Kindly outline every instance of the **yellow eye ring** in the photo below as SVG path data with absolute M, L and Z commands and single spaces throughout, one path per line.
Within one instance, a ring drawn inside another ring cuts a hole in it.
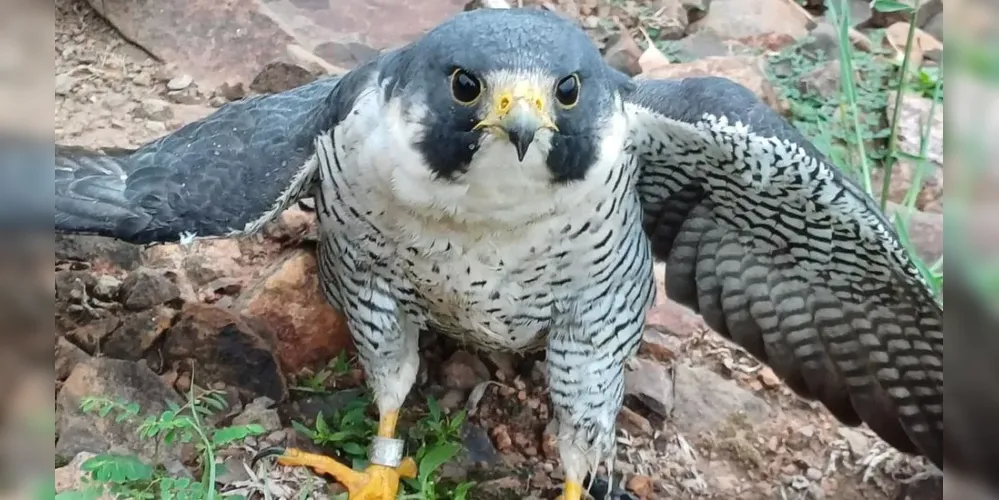
M 578 102 L 581 85 L 580 78 L 574 73 L 558 81 L 555 87 L 555 98 L 564 109 L 569 109 L 575 106 Z
M 467 106 L 475 104 L 482 94 L 483 86 L 479 80 L 473 75 L 465 70 L 457 67 L 451 74 L 450 83 L 450 87 L 452 98 L 457 102 L 463 105 Z

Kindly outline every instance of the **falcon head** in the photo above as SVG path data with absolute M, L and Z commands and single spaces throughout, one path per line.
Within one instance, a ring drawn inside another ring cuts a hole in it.
M 479 9 L 455 16 L 389 58 L 390 76 L 389 97 L 402 103 L 405 119 L 418 127 L 412 144 L 437 178 L 459 183 L 471 171 L 489 169 L 489 175 L 527 175 L 556 184 L 582 179 L 594 164 L 611 155 L 616 159 L 624 147 L 623 96 L 633 85 L 628 77 L 608 66 L 586 34 L 574 23 L 548 11 L 529 9 Z

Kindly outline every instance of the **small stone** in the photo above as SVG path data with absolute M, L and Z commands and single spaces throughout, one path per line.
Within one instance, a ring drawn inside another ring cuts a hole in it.
M 109 275 L 99 275 L 93 287 L 93 293 L 96 298 L 107 300 L 114 300 L 121 285 L 121 281 L 114 277 Z
M 159 306 L 154 308 L 138 312 L 122 318 L 121 324 L 110 333 L 104 343 L 102 350 L 104 354 L 112 358 L 121 359 L 137 360 L 143 357 L 144 353 L 155 343 L 170 326 L 175 313 L 171 308 Z
M 209 385 L 216 382 L 223 382 L 226 387 L 236 388 L 248 400 L 264 395 L 275 401 L 283 401 L 287 394 L 286 381 L 274 352 L 276 341 L 274 333 L 263 325 L 225 309 L 214 306 L 197 303 L 189 303 L 184 305 L 175 322 L 164 335 L 162 352 L 165 365 L 193 366 L 196 371 L 195 377 L 199 385 Z
M 817 468 L 811 467 L 807 469 L 805 474 L 806 478 L 812 481 L 819 481 L 822 477 L 822 473 Z
M 218 91 L 227 101 L 235 101 L 240 100 L 246 97 L 247 93 L 242 81 L 233 83 L 225 82 L 219 86 Z
M 187 74 L 182 74 L 171 79 L 167 82 L 166 86 L 168 90 L 173 91 L 180 91 L 186 89 L 192 85 L 193 81 L 193 77 Z
M 811 438 L 815 435 L 816 429 L 814 425 L 809 424 L 797 428 L 797 432 L 802 436 L 806 438 Z
M 633 436 L 651 436 L 653 432 L 650 422 L 644 417 L 625 406 L 623 406 L 617 417 L 617 425 L 622 429 L 626 431 Z
M 56 338 L 55 351 L 55 373 L 57 380 L 64 380 L 70 375 L 77 365 L 90 359 L 90 355 L 64 337 L 60 336 Z
M 501 424 L 491 429 L 490 434 L 493 439 L 494 445 L 499 452 L 505 452 L 510 450 L 513 443 L 506 425 Z
M 55 84 L 54 86 L 56 95 L 64 96 L 70 94 L 78 81 L 78 79 L 68 74 L 64 73 L 55 76 Z
M 135 113 L 136 117 L 161 122 L 166 122 L 174 117 L 172 106 L 169 102 L 159 99 L 152 98 L 144 100 L 140 106 L 136 109 Z
M 653 491 L 653 485 L 652 480 L 649 476 L 641 475 L 635 475 L 627 482 L 627 490 L 628 490 L 642 498 L 651 498 Z
M 779 387 L 782 383 L 782 381 L 770 367 L 764 366 L 759 373 L 759 380 L 768 388 L 772 388 Z
M 659 362 L 671 362 L 676 359 L 676 353 L 682 348 L 682 340 L 674 336 L 665 334 L 655 327 L 651 326 L 647 326 L 644 330 L 641 344 L 639 349 L 639 353 Z
M 472 354 L 466 351 L 457 351 L 445 362 L 442 368 L 443 382 L 444 386 L 453 389 L 470 390 L 480 383 L 489 379 L 489 370 L 479 358 Z
M 120 286 L 120 299 L 126 308 L 133 310 L 142 310 L 181 298 L 179 287 L 161 273 L 145 268 L 141 268 L 130 274 Z
M 277 410 L 269 407 L 273 405 L 274 401 L 266 397 L 260 397 L 255 399 L 244 408 L 243 412 L 233 418 L 232 425 L 239 425 L 258 424 L 262 426 L 265 431 L 275 431 L 282 428 L 281 420 Z
M 166 132 L 167 128 L 165 124 L 161 122 L 153 121 L 149 121 L 144 124 L 144 127 L 150 132 L 154 134 L 162 134 Z
M 133 77 L 132 80 L 133 83 L 139 86 L 147 87 L 152 85 L 153 79 L 151 75 L 147 72 L 143 71 Z

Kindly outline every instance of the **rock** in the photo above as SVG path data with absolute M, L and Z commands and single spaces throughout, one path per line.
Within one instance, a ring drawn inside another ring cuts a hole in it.
M 101 352 L 101 348 L 106 338 L 121 325 L 121 318 L 111 316 L 97 319 L 86 324 L 66 332 L 66 336 L 75 344 L 92 356 Z
M 168 307 L 159 306 L 151 309 L 132 314 L 122 318 L 121 322 L 106 338 L 102 344 L 101 350 L 106 356 L 118 359 L 137 360 L 142 358 L 145 353 L 163 334 L 170 326 L 176 312 Z
M 908 217 L 908 234 L 910 242 L 918 254 L 927 265 L 931 265 L 942 256 L 944 236 L 943 231 L 943 213 L 929 213 L 916 210 L 910 211 L 904 206 L 888 202 L 886 212 L 891 215 L 897 214 Z
M 943 213 L 943 187 L 944 177 L 942 169 L 930 163 L 922 164 L 923 172 L 921 178 L 922 186 L 916 198 L 915 208 L 926 212 Z M 907 160 L 901 160 L 894 165 L 889 185 L 888 198 L 891 202 L 902 204 L 910 188 L 915 180 L 915 173 L 919 167 L 917 163 Z M 872 183 L 875 199 L 880 200 L 886 173 L 882 168 L 872 172 Z
M 194 367 L 194 380 L 202 386 L 218 382 L 237 388 L 246 399 L 266 396 L 275 401 L 282 401 L 287 395 L 287 385 L 274 352 L 276 340 L 272 331 L 263 325 L 229 311 L 214 306 L 191 303 L 184 306 L 174 323 L 165 334 L 163 346 L 164 363 L 169 366 L 176 362 Z
M 65 382 L 56 400 L 58 412 L 56 454 L 65 457 L 71 457 L 85 451 L 100 453 L 112 451 L 134 454 L 147 461 L 170 459 L 176 460 L 180 458 L 180 446 L 159 446 L 156 440 L 139 438 L 136 428 L 147 415 L 158 415 L 167 409 L 167 401 L 183 404 L 177 394 L 143 363 L 103 358 L 92 358 L 77 365 Z M 109 399 L 116 402 L 137 403 L 140 407 L 140 414 L 132 421 L 116 422 L 113 415 L 103 418 L 95 413 L 83 413 L 80 407 L 81 400 L 89 396 Z
M 639 353 L 656 361 L 663 362 L 670 362 L 676 359 L 677 354 L 682 347 L 682 341 L 676 337 L 663 333 L 656 328 L 647 326 L 644 330 L 641 345 L 640 343 Z
M 943 10 L 941 12 L 929 18 L 921 27 L 925 32 L 933 37 L 940 42 L 944 42 L 944 19 Z
M 61 381 L 66 379 L 71 373 L 77 365 L 90 359 L 90 355 L 64 337 L 60 336 L 56 338 L 55 349 L 55 373 L 56 379 Z
M 930 117 L 930 111 L 933 106 L 932 100 L 911 92 L 905 92 L 902 97 L 898 128 L 899 149 L 911 155 L 919 156 L 921 140 L 924 130 Z M 937 103 L 930 125 L 927 149 L 927 160 L 939 166 L 943 166 L 944 162 L 943 128 L 944 120 L 944 103 Z M 886 112 L 889 119 L 894 116 L 895 100 L 894 95 L 889 99 Z
M 747 2 L 740 0 L 712 0 L 709 10 L 703 18 L 690 25 L 689 32 L 713 31 L 724 39 L 735 39 L 771 33 L 787 34 L 796 39 L 802 38 L 808 33 L 809 19 L 804 12 L 784 0 L 759 0 Z
M 318 222 L 314 213 L 307 212 L 296 206 L 283 211 L 277 219 L 265 225 L 263 229 L 264 235 L 268 238 L 275 241 L 285 243 L 317 238 L 316 232 L 318 226 Z
M 174 117 L 171 103 L 160 99 L 151 98 L 143 101 L 141 105 L 136 109 L 135 114 L 137 118 L 153 120 L 159 122 L 165 122 Z
M 759 97 L 771 107 L 782 114 L 787 106 L 781 102 L 766 73 L 766 60 L 759 56 L 720 56 L 702 59 L 686 63 L 674 64 L 658 68 L 656 71 L 643 73 L 639 78 L 649 78 L 672 79 L 700 76 L 718 76 L 727 78 L 741 84 L 746 87 Z
M 126 308 L 134 311 L 141 310 L 180 299 L 180 291 L 176 284 L 160 272 L 146 268 L 141 268 L 128 275 L 121 285 L 119 299 Z
M 617 417 L 617 426 L 626 431 L 633 436 L 641 436 L 645 437 L 653 435 L 653 429 L 648 419 L 640 415 L 626 406 L 623 405 Z
M 489 436 L 483 428 L 475 424 L 466 423 L 462 427 L 462 433 L 463 455 L 468 462 L 476 464 L 484 463 L 490 465 L 494 465 L 500 463 L 500 457 Z
M 634 76 L 642 72 L 642 68 L 638 61 L 643 52 L 634 39 L 627 31 L 622 31 L 612 36 L 607 42 L 607 47 L 604 52 L 604 60 L 612 67 L 630 76 Z
M 657 15 L 647 21 L 646 29 L 651 28 L 657 30 L 657 38 L 660 40 L 677 40 L 683 38 L 686 34 L 689 23 L 688 10 L 684 0 L 660 0 L 656 6 L 656 13 Z
M 516 476 L 509 476 L 480 482 L 474 487 L 469 497 L 484 500 L 503 500 L 515 498 L 524 498 L 526 482 Z
M 79 79 L 67 73 L 62 73 L 55 76 L 54 91 L 56 95 L 65 96 L 71 93 L 76 84 L 78 83 Z
M 681 3 L 686 11 L 689 23 L 694 23 L 704 18 L 708 13 L 712 0 L 681 0 Z
M 871 445 L 869 438 L 859 431 L 859 430 L 847 427 L 840 427 L 838 430 L 839 435 L 846 441 L 854 457 L 860 458 L 868 455 Z
M 840 91 L 840 76 L 841 66 L 839 60 L 833 59 L 825 62 L 802 76 L 798 82 L 798 88 L 804 95 L 813 96 L 823 99 L 830 99 L 838 95 Z
M 232 425 L 238 425 L 259 424 L 268 432 L 277 430 L 282 428 L 282 424 L 277 410 L 269 407 L 274 404 L 274 401 L 266 397 L 260 397 L 253 400 L 250 404 L 246 405 L 242 413 L 233 418 Z
M 296 250 L 261 273 L 262 277 L 248 286 L 234 308 L 247 317 L 254 318 L 265 324 L 276 334 L 278 343 L 277 354 L 283 368 L 290 373 L 296 373 L 305 367 L 326 362 L 342 351 L 352 349 L 353 343 L 345 318 L 325 301 L 319 283 L 315 253 L 305 250 Z
M 800 49 L 804 53 L 817 58 L 837 60 L 839 57 L 838 32 L 836 27 L 827 22 L 823 21 L 818 23 L 810 32 Z
M 251 91 L 262 94 L 277 93 L 295 88 L 316 81 L 318 75 L 299 65 L 282 61 L 268 63 L 255 77 L 249 85 Z
M 860 21 L 856 28 L 865 30 L 885 28 L 900 22 L 908 23 L 911 18 L 911 14 L 905 11 L 883 12 L 871 9 L 869 4 L 867 10 L 867 16 L 853 18 Z M 943 12 L 943 0 L 921 0 L 916 19 L 917 26 L 920 26 L 927 22 L 931 17 Z M 909 5 L 910 7 L 915 6 L 916 0 L 899 0 Z
M 442 366 L 443 383 L 445 387 L 452 389 L 470 390 L 480 383 L 490 379 L 489 370 L 481 360 L 476 356 L 466 351 L 461 350 L 455 352 Z
M 513 442 L 508 430 L 507 426 L 503 424 L 498 424 L 490 430 L 490 434 L 493 440 L 496 449 L 502 452 L 510 451 Z
M 759 422 L 768 417 L 771 411 L 766 402 L 733 382 L 704 367 L 679 364 L 675 366 L 675 374 L 672 378 L 667 368 L 652 361 L 636 358 L 630 363 L 634 368 L 626 371 L 626 395 L 635 396 L 662 417 L 672 417 L 672 421 L 681 432 L 694 434 L 711 428 L 738 413 L 744 414 L 750 422 Z
M 681 61 L 693 61 L 710 57 L 725 57 L 739 55 L 752 55 L 751 49 L 738 41 L 725 39 L 711 31 L 701 31 L 690 35 L 672 44 L 677 50 L 676 54 Z
M 221 9 L 215 3 L 196 0 L 174 0 L 169 2 L 137 3 L 124 0 L 90 0 L 90 5 L 124 35 L 158 59 L 178 67 L 205 88 L 214 89 L 223 83 L 250 82 L 263 66 L 274 61 L 287 59 L 288 46 L 312 47 L 314 55 L 335 66 L 350 67 L 370 56 L 372 51 L 396 47 L 413 39 L 462 9 L 466 0 L 415 3 L 402 0 L 388 0 L 377 3 L 336 2 L 299 0 L 277 4 L 260 0 L 234 0 Z M 176 26 L 185 26 L 184 36 L 177 37 Z
M 105 300 L 114 300 L 117 296 L 119 289 L 121 285 L 121 281 L 114 277 L 109 275 L 101 275 L 96 278 L 96 282 L 93 286 L 93 295 L 98 298 Z
M 185 90 L 193 84 L 194 78 L 187 74 L 183 74 L 175 77 L 169 80 L 166 85 L 167 89 L 171 91 L 178 91 Z
M 55 469 L 54 474 L 55 494 L 66 493 L 73 491 L 83 491 L 87 484 L 84 479 L 89 479 L 89 473 L 82 469 L 82 465 L 88 460 L 98 455 L 94 453 L 84 451 L 77 454 L 67 465 Z M 94 500 L 112 500 L 112 495 L 104 494 Z
M 654 305 L 647 315 L 646 322 L 646 330 L 652 329 L 660 332 L 664 332 L 672 338 L 683 339 L 708 328 L 703 319 L 690 309 L 668 299 L 665 293 L 665 263 L 657 262 L 654 266 L 654 274 L 656 282 L 656 295 Z
M 637 475 L 628 480 L 627 489 L 643 499 L 651 498 L 653 491 L 653 485 L 652 480 L 649 476 L 641 475 Z

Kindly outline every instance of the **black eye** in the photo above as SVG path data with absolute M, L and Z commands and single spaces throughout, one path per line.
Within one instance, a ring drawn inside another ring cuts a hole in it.
M 457 69 L 452 73 L 451 80 L 451 92 L 454 99 L 463 104 L 471 104 L 475 102 L 481 94 L 482 88 L 481 83 L 474 76 L 462 69 Z
M 557 83 L 555 91 L 555 96 L 562 106 L 567 107 L 571 107 L 576 104 L 579 96 L 580 84 L 578 76 L 574 74 L 564 78 Z

